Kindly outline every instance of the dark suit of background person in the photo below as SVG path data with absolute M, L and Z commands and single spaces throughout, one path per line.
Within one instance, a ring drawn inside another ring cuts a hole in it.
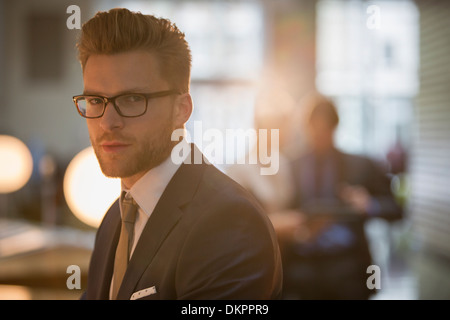
M 121 287 L 118 294 L 118 299 L 129 299 L 134 292 L 155 286 L 156 293 L 148 296 L 143 299 L 275 299 L 281 297 L 282 274 L 280 253 L 272 226 L 259 205 L 248 192 L 213 166 L 205 163 L 197 164 L 189 164 L 183 163 L 172 178 L 157 204 L 138 242 L 134 253 L 131 258 Z M 114 256 L 120 231 L 120 217 L 118 200 L 107 213 L 98 231 L 88 276 L 88 286 L 83 298 L 90 299 L 108 299 L 114 262 Z M 195 147 L 195 152 L 201 152 Z
M 333 132 L 339 120 L 335 107 L 331 101 L 318 95 L 308 99 L 311 110 L 308 125 L 311 149 L 292 162 L 293 179 L 295 186 L 295 208 L 305 216 L 305 222 L 293 241 L 282 243 L 282 250 L 284 273 L 284 295 L 288 298 L 313 299 L 368 299 L 371 293 L 366 284 L 368 276 L 367 267 L 373 263 L 365 233 L 364 226 L 367 219 L 376 217 L 392 220 L 401 218 L 402 212 L 391 193 L 390 182 L 387 177 L 374 162 L 365 157 L 348 154 L 340 151 L 333 146 Z

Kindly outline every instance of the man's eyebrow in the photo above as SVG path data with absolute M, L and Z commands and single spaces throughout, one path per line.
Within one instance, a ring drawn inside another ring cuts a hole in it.
M 89 91 L 85 90 L 83 91 L 83 95 L 102 95 L 93 91 Z
M 83 95 L 88 95 L 101 96 L 110 97 L 128 93 L 144 93 L 149 91 L 149 90 L 145 88 L 141 88 L 135 87 L 137 88 L 131 88 L 126 90 L 122 90 L 112 95 L 106 95 L 98 91 L 85 90 L 83 91 Z

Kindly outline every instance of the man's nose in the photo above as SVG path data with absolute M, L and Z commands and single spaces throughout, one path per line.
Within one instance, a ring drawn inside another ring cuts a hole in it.
M 108 101 L 108 102 L 105 108 L 106 108 L 103 115 L 101 119 L 101 126 L 105 131 L 109 131 L 116 130 L 122 128 L 124 124 L 123 117 L 118 113 L 113 104 L 113 103 Z

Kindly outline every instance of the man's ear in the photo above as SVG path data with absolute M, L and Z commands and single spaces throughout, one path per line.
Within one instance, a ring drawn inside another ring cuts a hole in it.
M 192 99 L 189 93 L 183 93 L 185 94 L 178 95 L 176 98 L 174 108 L 173 119 L 175 126 L 175 127 L 179 128 L 180 127 L 184 127 L 184 124 L 187 122 L 191 115 L 193 110 L 193 104 Z

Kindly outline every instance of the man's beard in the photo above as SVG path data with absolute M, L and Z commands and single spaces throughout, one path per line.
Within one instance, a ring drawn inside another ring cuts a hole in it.
M 102 152 L 100 143 L 93 144 L 96 155 L 102 171 L 105 176 L 113 178 L 127 178 L 142 172 L 146 172 L 160 164 L 170 156 L 172 149 L 177 142 L 171 141 L 171 137 L 173 129 L 169 121 L 160 134 L 137 144 L 135 140 L 132 141 L 124 139 L 123 140 L 131 142 L 133 146 L 138 148 L 133 153 L 123 159 L 117 159 L 110 162 L 107 155 Z M 109 139 L 104 136 L 99 141 L 105 140 L 113 140 L 112 137 Z

